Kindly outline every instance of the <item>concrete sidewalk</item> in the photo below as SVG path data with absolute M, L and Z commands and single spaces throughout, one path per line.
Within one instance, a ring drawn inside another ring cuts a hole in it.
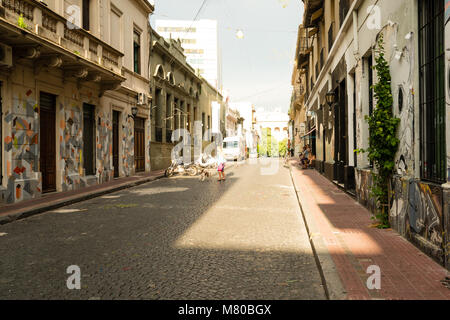
M 311 241 L 318 255 L 331 299 L 403 299 L 427 299 L 450 300 L 450 290 L 441 283 L 449 274 L 446 269 L 442 267 L 393 230 L 381 230 L 371 227 L 373 223 L 370 212 L 331 182 L 314 170 L 302 170 L 296 161 L 291 161 L 291 171 L 301 207 L 308 225 Z M 368 290 L 367 280 L 372 273 L 367 273 L 368 266 L 379 266 L 381 273 L 381 289 Z
M 164 177 L 164 170 L 150 172 L 136 175 L 124 178 L 119 178 L 109 182 L 76 190 L 64 192 L 58 192 L 46 195 L 36 199 L 29 200 L 14 204 L 7 205 L 0 207 L 0 225 L 5 224 L 20 219 L 36 214 L 51 210 L 78 202 L 101 196 L 105 194 L 136 186 L 145 183 Z

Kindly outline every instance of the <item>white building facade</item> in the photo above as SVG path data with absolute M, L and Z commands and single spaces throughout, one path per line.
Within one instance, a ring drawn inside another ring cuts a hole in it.
M 266 112 L 258 110 L 256 113 L 256 124 L 257 130 L 261 137 L 263 129 L 270 129 L 271 135 L 279 142 L 289 138 L 288 132 L 289 118 L 287 114 L 277 111 L 273 112 Z
M 255 108 L 251 102 L 238 102 L 236 103 L 230 103 L 230 108 L 237 111 L 243 119 L 242 129 L 242 133 L 246 139 L 246 144 L 249 149 L 249 153 L 256 152 L 257 146 L 258 136 L 255 130 L 254 125 L 255 116 L 254 118 Z
M 188 62 L 203 78 L 220 91 L 222 86 L 222 82 L 220 68 L 220 58 L 218 42 L 218 25 L 216 20 L 201 20 L 193 22 L 189 20 L 155 20 L 156 31 L 162 36 L 167 39 L 180 39 Z

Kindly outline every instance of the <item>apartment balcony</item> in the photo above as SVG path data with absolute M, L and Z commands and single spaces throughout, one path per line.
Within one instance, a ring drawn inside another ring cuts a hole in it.
M 306 36 L 307 37 L 301 37 L 299 41 L 298 56 L 298 68 L 301 69 L 305 63 L 309 62 L 309 56 L 312 51 L 312 46 L 310 38 Z
M 79 28 L 72 24 L 66 19 L 48 8 L 37 1 L 31 0 L 0 0 L 0 20 L 1 42 L 12 47 L 14 56 L 33 59 L 35 68 L 39 70 L 41 66 L 63 68 L 65 76 L 75 77 L 81 80 L 92 81 L 100 83 L 104 91 L 115 88 L 126 79 L 122 75 L 122 66 L 123 54 L 109 45 L 83 29 Z
M 315 27 L 318 21 L 319 21 L 323 14 L 324 2 L 324 0 L 304 0 L 304 16 L 303 23 L 306 28 Z
M 300 110 L 305 100 L 305 97 L 306 91 L 303 85 L 300 84 L 295 86 L 292 94 L 292 104 L 295 108 L 296 110 Z

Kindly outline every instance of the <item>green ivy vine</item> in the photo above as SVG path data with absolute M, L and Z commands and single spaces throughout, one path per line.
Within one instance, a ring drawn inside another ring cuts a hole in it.
M 391 88 L 391 78 L 389 65 L 385 57 L 383 36 L 381 33 L 378 44 L 377 54 L 375 60 L 376 64 L 372 67 L 377 71 L 378 82 L 372 86 L 377 103 L 372 115 L 365 117 L 370 129 L 369 146 L 368 150 L 360 149 L 355 151 L 368 153 L 369 160 L 374 163 L 376 170 L 372 171 L 373 181 L 373 185 L 371 189 L 371 194 L 375 198 L 377 205 L 376 219 L 378 219 L 378 228 L 389 228 L 389 185 L 395 165 L 395 158 L 400 141 L 397 137 L 397 129 L 401 120 L 393 115 L 393 98 Z

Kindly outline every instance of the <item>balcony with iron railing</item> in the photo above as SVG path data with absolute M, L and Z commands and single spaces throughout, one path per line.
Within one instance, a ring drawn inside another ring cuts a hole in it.
M 297 84 L 293 87 L 292 98 L 292 103 L 297 109 L 303 104 L 306 92 L 306 91 L 303 85 L 301 84 Z
M 73 55 L 74 54 L 84 59 L 118 75 L 122 74 L 122 66 L 123 54 L 87 31 L 74 25 L 65 18 L 50 9 L 38 1 L 30 0 L 0 0 L 0 21 L 2 26 L 8 26 L 4 23 L 9 23 L 9 27 L 21 28 L 22 32 L 27 32 L 32 35 L 35 35 L 34 39 L 38 41 L 46 41 L 61 48 L 65 49 L 67 54 Z
M 305 37 L 301 37 L 299 40 L 298 57 L 298 66 L 300 67 L 307 62 L 308 62 L 310 53 L 312 52 L 312 42 L 310 38 L 306 36 Z

